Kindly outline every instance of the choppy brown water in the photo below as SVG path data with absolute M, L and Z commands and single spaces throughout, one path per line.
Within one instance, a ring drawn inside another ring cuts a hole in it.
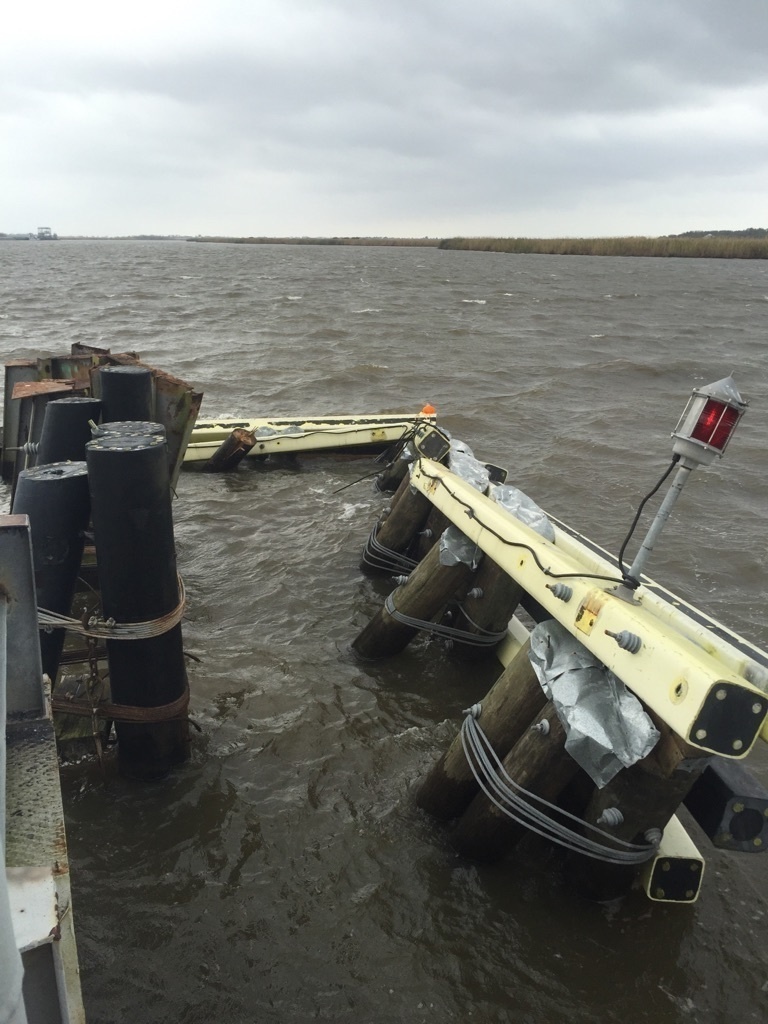
M 418 641 L 402 656 L 375 666 L 357 665 L 347 647 L 382 599 L 383 587 L 361 577 L 357 563 L 364 540 L 385 499 L 364 482 L 339 492 L 369 467 L 328 458 L 282 469 L 246 468 L 228 478 L 183 473 L 175 506 L 179 563 L 191 599 L 184 646 L 203 660 L 191 670 L 194 716 L 202 728 L 190 763 L 163 784 L 142 789 L 82 765 L 65 767 L 63 781 L 84 992 L 90 1022 L 476 1021 L 481 1022 L 764 1022 L 768 1003 L 768 857 L 727 855 L 699 842 L 708 860 L 702 896 L 694 907 L 666 907 L 637 894 L 610 908 L 586 904 L 563 887 L 559 857 L 534 846 L 500 866 L 480 867 L 455 857 L 443 830 L 414 809 L 411 793 L 457 729 L 460 709 L 486 692 L 493 672 L 454 664 L 441 648 Z M 205 390 L 204 415 L 418 410 L 429 399 L 445 425 L 554 514 L 616 551 L 638 502 L 668 462 L 671 430 L 692 386 L 733 373 L 753 404 L 723 462 L 694 474 L 653 560 L 653 575 L 767 647 L 768 265 L 758 262 L 514 256 L 429 250 L 62 242 L 0 246 L 0 337 L 6 358 L 67 350 L 72 341 L 130 350 Z M 765 747 L 750 757 L 750 766 L 768 783 Z

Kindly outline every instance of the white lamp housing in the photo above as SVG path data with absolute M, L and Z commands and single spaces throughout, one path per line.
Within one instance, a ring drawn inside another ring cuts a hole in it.
M 716 455 L 721 456 L 748 404 L 741 396 L 732 377 L 728 377 L 694 390 L 682 415 L 672 435 L 675 439 L 673 451 L 682 458 L 698 465 L 709 465 Z

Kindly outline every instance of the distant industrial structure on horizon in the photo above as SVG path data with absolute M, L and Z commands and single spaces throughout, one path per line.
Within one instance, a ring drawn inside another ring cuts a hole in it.
M 37 232 L 12 233 L 0 232 L 0 240 L 58 240 L 58 235 L 52 231 L 51 227 L 43 226 L 37 228 Z

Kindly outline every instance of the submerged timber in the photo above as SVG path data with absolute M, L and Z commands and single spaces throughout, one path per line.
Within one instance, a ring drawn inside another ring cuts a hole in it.
M 452 822 L 450 839 L 459 854 L 489 862 L 509 855 L 530 829 L 571 852 L 571 883 L 590 899 L 615 899 L 639 881 L 652 901 L 691 903 L 699 897 L 705 862 L 676 813 L 684 802 L 717 848 L 760 853 L 768 847 L 768 792 L 739 764 L 760 738 L 768 742 L 768 655 L 646 577 L 619 576 L 607 553 L 544 513 L 517 489 L 491 484 L 493 466 L 479 464 L 460 442 L 435 443 L 439 429 L 416 427 L 412 468 L 366 543 L 361 567 L 374 574 L 399 571 L 398 585 L 352 645 L 361 659 L 379 659 L 397 654 L 421 631 L 441 638 L 470 658 L 473 649 L 494 650 L 505 669 L 484 699 L 467 710 L 458 736 L 419 788 L 418 805 L 441 821 Z M 491 625 L 499 594 L 488 588 L 488 569 L 506 575 L 513 587 L 504 596 L 506 630 Z M 432 546 L 419 555 L 424 536 Z

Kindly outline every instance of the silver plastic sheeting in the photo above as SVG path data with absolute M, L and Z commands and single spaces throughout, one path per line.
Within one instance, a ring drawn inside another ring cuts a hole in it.
M 487 492 L 490 482 L 489 474 L 484 464 L 477 460 L 468 445 L 458 440 L 451 440 L 450 444 L 449 465 L 450 470 L 483 494 Z
M 544 691 L 553 702 L 566 733 L 565 747 L 569 754 L 590 776 L 600 789 L 623 768 L 630 766 L 649 754 L 659 738 L 659 734 L 637 698 L 628 691 L 622 682 L 589 652 L 556 620 L 548 620 L 537 625 L 531 633 L 530 661 Z
M 451 525 L 443 533 L 439 542 L 439 561 L 441 565 L 450 566 L 462 562 L 470 566 L 473 570 L 477 568 L 483 556 L 482 550 L 455 526 Z
M 508 484 L 498 484 L 491 487 L 490 496 L 507 511 L 548 540 L 555 542 L 555 534 L 553 525 L 540 507 L 522 491 Z

